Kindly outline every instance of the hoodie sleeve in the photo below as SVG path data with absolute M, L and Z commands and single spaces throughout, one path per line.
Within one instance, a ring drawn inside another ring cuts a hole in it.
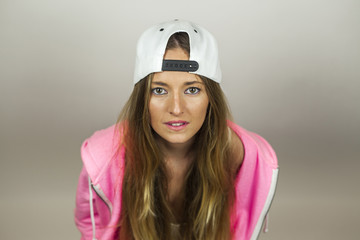
M 76 205 L 74 214 L 75 216 L 75 223 L 77 227 L 81 234 L 81 240 L 88 240 L 92 239 L 92 235 L 93 233 L 91 217 L 90 210 L 90 196 L 89 187 L 88 174 L 85 169 L 85 167 L 83 167 L 79 178 L 76 195 Z M 96 208 L 94 208 L 94 213 L 95 223 L 99 222 L 98 219 L 98 213 Z M 94 193 L 91 201 L 94 203 L 95 202 Z

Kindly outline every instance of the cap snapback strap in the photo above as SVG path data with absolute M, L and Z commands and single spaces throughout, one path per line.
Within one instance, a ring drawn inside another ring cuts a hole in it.
M 199 64 L 195 61 L 177 60 L 163 60 L 162 71 L 179 71 L 190 72 L 194 72 L 198 70 L 199 66 Z

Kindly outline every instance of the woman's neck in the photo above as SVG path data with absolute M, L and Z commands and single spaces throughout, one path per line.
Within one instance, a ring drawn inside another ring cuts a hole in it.
M 158 141 L 159 147 L 163 154 L 165 158 L 165 159 L 169 159 L 177 161 L 181 161 L 188 160 L 192 154 L 192 149 L 194 141 L 194 137 L 188 141 L 184 143 L 171 143 L 165 140 L 160 137 L 158 137 Z

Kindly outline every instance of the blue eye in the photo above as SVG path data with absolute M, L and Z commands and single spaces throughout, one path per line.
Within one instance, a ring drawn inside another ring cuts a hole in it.
M 186 89 L 185 93 L 187 94 L 191 94 L 194 95 L 199 93 L 200 91 L 200 89 L 196 87 L 191 87 L 187 89 Z
M 163 95 L 167 93 L 165 89 L 158 87 L 153 89 L 152 88 L 152 93 L 156 95 Z

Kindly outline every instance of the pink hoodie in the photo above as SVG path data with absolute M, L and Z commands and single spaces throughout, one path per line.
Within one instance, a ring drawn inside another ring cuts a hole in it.
M 76 197 L 75 222 L 82 236 L 81 239 L 95 239 L 110 240 L 115 238 L 116 231 L 119 220 L 121 209 L 121 195 L 122 173 L 119 177 L 119 168 L 123 174 L 124 168 L 124 160 L 125 152 L 123 146 L 117 155 L 119 139 L 119 134 L 114 125 L 106 129 L 95 132 L 92 136 L 84 141 L 81 148 L 81 155 L 84 166 L 80 174 Z M 244 144 L 244 160 L 235 181 L 236 197 L 231 218 L 231 228 L 233 232 L 233 239 L 240 240 L 254 240 L 258 238 L 262 226 L 271 204 L 275 191 L 278 174 L 278 165 L 275 153 L 271 146 L 261 136 L 246 130 L 232 122 L 228 120 L 228 126 L 235 131 Z

